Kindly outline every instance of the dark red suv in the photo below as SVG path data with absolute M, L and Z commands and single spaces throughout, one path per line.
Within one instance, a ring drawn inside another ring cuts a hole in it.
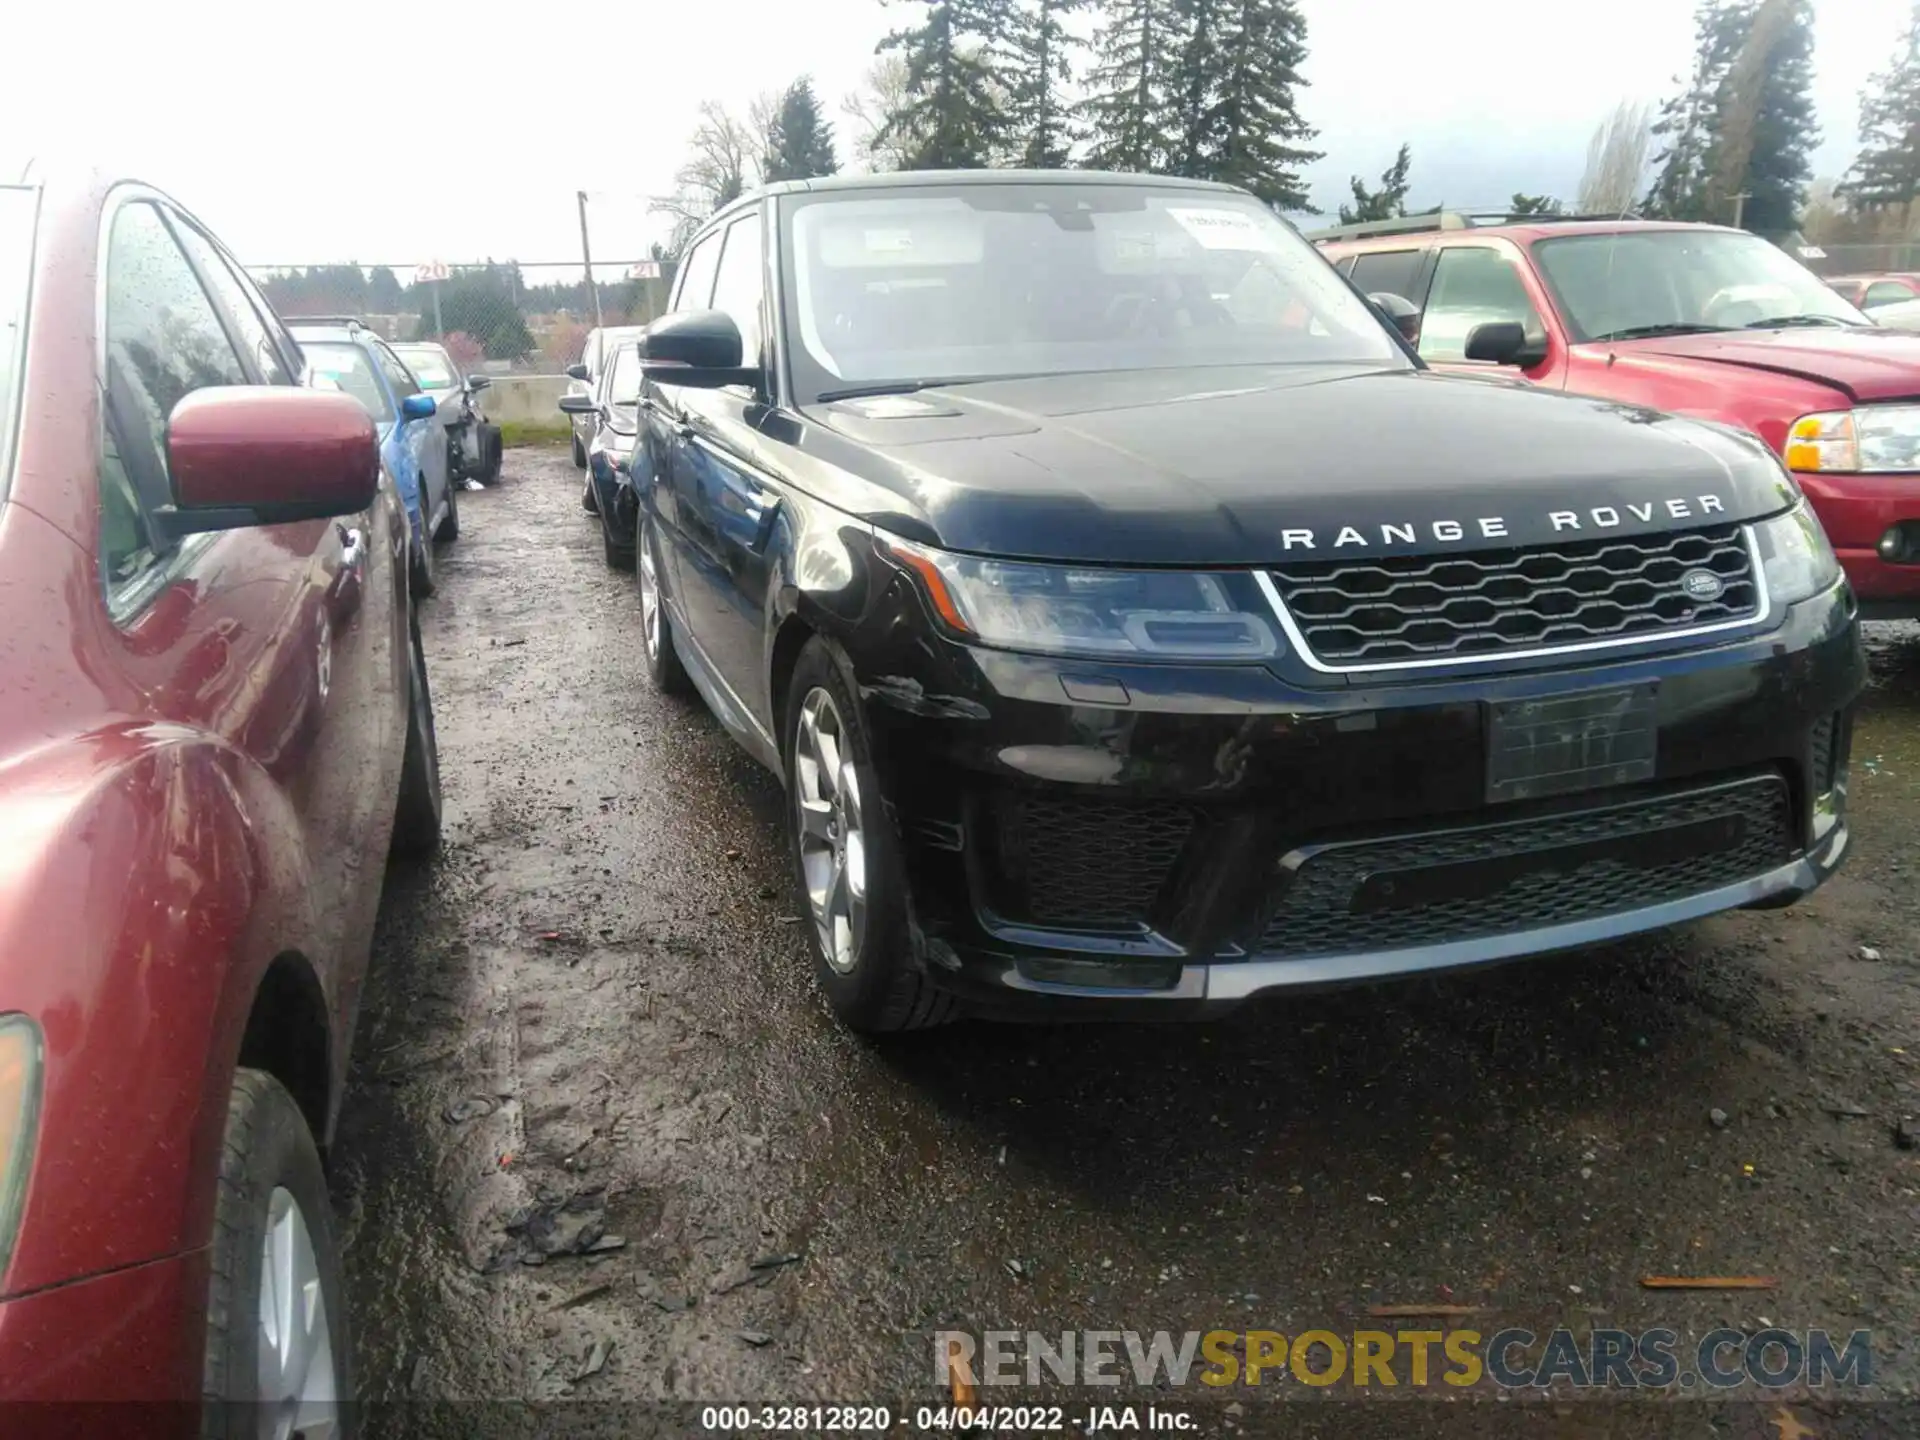
M 1422 356 L 1439 369 L 1519 378 L 1543 386 L 1725 423 L 1759 435 L 1786 463 L 1810 500 L 1869 619 L 1920 616 L 1920 335 L 1882 328 L 1775 245 L 1746 232 L 1718 227 L 1608 219 L 1484 224 L 1471 215 L 1440 213 L 1310 234 L 1362 293 L 1395 295 L 1410 303 L 1405 325 Z
M 439 838 L 439 781 L 428 687 L 404 569 L 407 524 L 365 411 L 348 396 L 302 387 L 300 352 L 240 268 L 194 217 L 151 187 L 91 179 L 0 187 L 0 1115 L 0 1401 L 171 1399 L 179 1426 L 252 1432 L 259 1417 L 300 1430 L 333 1423 L 351 1384 L 339 1271 L 318 1151 L 335 1117 L 388 849 L 427 852 Z M 216 1402 L 270 1405 L 235 1418 Z M 158 1410 L 132 1426 L 154 1434 Z

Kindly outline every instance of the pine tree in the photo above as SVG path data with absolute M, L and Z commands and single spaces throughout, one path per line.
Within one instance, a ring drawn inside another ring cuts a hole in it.
M 880 136 L 912 134 L 916 142 L 906 156 L 908 169 L 985 167 L 1004 146 L 1010 128 L 1002 97 L 1006 91 L 997 57 L 1005 43 L 1008 27 L 1007 0 L 929 0 L 923 25 L 898 31 L 880 43 L 879 51 L 900 50 L 908 68 L 903 106 L 887 117 Z
M 1721 223 L 1738 223 L 1757 234 L 1782 235 L 1795 230 L 1811 169 L 1809 156 L 1819 137 L 1811 100 L 1813 37 L 1812 0 L 1761 0 L 1749 23 L 1718 98 L 1711 141 L 1702 162 L 1707 178 L 1704 218 Z
M 1208 143 L 1209 109 L 1221 72 L 1219 13 L 1229 0 L 1176 0 L 1179 40 L 1170 90 L 1173 112 L 1174 140 L 1167 167 L 1171 173 L 1192 178 L 1205 178 L 1204 153 Z
M 1904 45 L 1887 69 L 1874 75 L 1862 99 L 1860 125 L 1861 152 L 1838 193 L 1856 207 L 1871 211 L 1910 207 L 1920 196 L 1920 4 L 1915 4 Z
M 1007 111 L 1017 149 L 1016 163 L 1033 168 L 1060 168 L 1068 163 L 1072 134 L 1062 88 L 1071 80 L 1070 49 L 1083 43 L 1063 27 L 1062 18 L 1083 5 L 1086 0 L 1024 0 L 1010 14 L 1006 49 Z
M 1245 188 L 1270 205 L 1283 210 L 1309 211 L 1307 192 L 1299 171 L 1321 155 L 1294 142 L 1311 140 L 1316 132 L 1301 119 L 1294 101 L 1294 88 L 1304 84 L 1298 70 L 1306 55 L 1306 23 L 1292 0 L 1208 0 L 1219 37 L 1210 54 L 1218 67 L 1190 154 L 1190 173 Z
M 834 148 L 831 124 L 823 120 L 810 77 L 803 77 L 793 82 L 783 94 L 769 127 L 762 179 L 769 182 L 835 174 L 839 168 Z
M 1554 217 L 1564 214 L 1562 202 L 1556 198 L 1542 195 L 1531 195 L 1515 191 L 1511 198 L 1509 213 L 1515 217 Z
M 1350 177 L 1353 206 L 1341 205 L 1338 213 L 1342 225 L 1396 218 L 1406 215 L 1405 202 L 1409 187 L 1410 143 L 1402 143 L 1393 164 L 1381 175 L 1379 188 L 1370 190 L 1358 176 Z
M 1664 103 L 1650 132 L 1663 146 L 1655 156 L 1656 176 L 1643 207 L 1650 216 L 1678 220 L 1705 219 L 1707 181 L 1706 152 L 1716 126 L 1721 94 L 1739 46 L 1750 27 L 1757 0 L 1701 0 L 1695 12 L 1695 51 L 1692 69 L 1684 89 Z
M 1177 0 L 1111 0 L 1104 8 L 1105 22 L 1095 35 L 1096 62 L 1087 77 L 1091 92 L 1082 109 L 1093 142 L 1087 163 L 1094 168 L 1128 172 L 1165 170 L 1174 141 L 1166 119 L 1169 91 L 1182 25 Z

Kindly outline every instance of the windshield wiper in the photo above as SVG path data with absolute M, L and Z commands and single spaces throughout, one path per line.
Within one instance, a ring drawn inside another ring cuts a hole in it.
M 1604 333 L 1593 337 L 1594 341 L 1607 341 L 1703 333 L 1724 333 L 1729 327 L 1701 323 L 1669 322 L 1628 327 Z
M 824 391 L 816 395 L 816 403 L 829 403 L 841 400 L 882 396 L 912 394 L 947 382 L 929 380 L 925 381 L 882 383 Z
M 1840 328 L 1857 328 L 1853 323 L 1837 317 L 1814 314 L 1798 314 L 1771 318 L 1748 323 L 1742 328 L 1751 329 L 1762 329 L 1817 326 Z

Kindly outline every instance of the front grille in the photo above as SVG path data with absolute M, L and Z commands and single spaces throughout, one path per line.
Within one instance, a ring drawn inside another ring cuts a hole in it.
M 1835 787 L 1835 742 L 1837 727 L 1837 715 L 1829 714 L 1815 724 L 1810 739 L 1810 768 L 1811 792 L 1816 795 L 1825 795 Z
M 1263 932 L 1258 950 L 1278 957 L 1359 953 L 1491 936 L 1618 913 L 1681 898 L 1759 875 L 1792 858 L 1792 809 L 1786 784 L 1776 775 L 1715 788 L 1538 818 L 1331 847 L 1307 858 L 1293 876 Z
M 1040 794 L 999 796 L 997 834 L 1002 882 L 1007 892 L 1000 902 L 1010 915 L 1040 925 L 1066 927 L 1112 926 L 1143 923 L 1192 833 L 1196 817 L 1190 807 L 1174 804 L 1128 804 Z
M 1692 531 L 1443 556 L 1398 556 L 1291 564 L 1269 572 L 1312 655 L 1330 666 L 1391 665 L 1659 635 L 1663 631 L 1756 617 L 1760 594 L 1742 527 L 1728 525 Z M 1711 600 L 1694 599 L 1682 586 L 1682 577 L 1703 569 L 1717 577 L 1724 589 Z

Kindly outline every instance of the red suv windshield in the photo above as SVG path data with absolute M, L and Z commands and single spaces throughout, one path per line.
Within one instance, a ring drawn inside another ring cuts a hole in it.
M 1773 325 L 1867 325 L 1862 313 L 1781 250 L 1755 235 L 1708 229 L 1677 229 L 1555 237 L 1535 242 L 1532 251 L 1578 341 L 1590 341 L 1662 333 L 1763 328 Z

